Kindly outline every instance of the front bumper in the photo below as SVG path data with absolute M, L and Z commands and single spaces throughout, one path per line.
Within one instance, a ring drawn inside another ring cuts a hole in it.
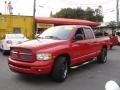
M 16 72 L 20 73 L 33 74 L 37 75 L 42 74 L 49 74 L 51 72 L 53 64 L 53 60 L 45 61 L 36 61 L 32 63 L 18 61 L 14 60 L 9 57 L 8 59 L 8 63 L 10 70 Z

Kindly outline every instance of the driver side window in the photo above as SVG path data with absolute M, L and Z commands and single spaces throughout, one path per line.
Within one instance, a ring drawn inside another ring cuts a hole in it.
M 85 38 L 85 36 L 82 28 L 78 28 L 75 34 L 73 39 L 76 41 L 80 40 L 84 40 Z

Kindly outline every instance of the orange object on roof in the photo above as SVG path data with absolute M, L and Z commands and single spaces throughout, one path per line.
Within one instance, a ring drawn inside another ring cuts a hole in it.
M 47 23 L 51 24 L 64 25 L 87 25 L 92 27 L 96 27 L 97 26 L 101 24 L 99 22 L 95 22 L 86 20 L 74 19 L 61 18 L 57 18 L 45 17 L 36 17 L 35 19 L 36 23 Z

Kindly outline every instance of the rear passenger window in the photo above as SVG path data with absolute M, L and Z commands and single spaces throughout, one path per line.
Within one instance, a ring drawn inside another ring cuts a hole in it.
M 93 33 L 90 28 L 84 28 L 85 35 L 86 39 L 93 39 L 94 37 Z

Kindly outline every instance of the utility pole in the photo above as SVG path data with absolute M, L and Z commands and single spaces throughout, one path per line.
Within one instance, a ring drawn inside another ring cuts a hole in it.
M 116 16 L 117 26 L 119 26 L 119 0 L 116 0 Z
M 35 28 L 36 30 L 35 23 L 35 18 L 36 6 L 36 0 L 34 0 L 33 11 L 33 23 L 32 30 L 32 34 L 33 40 L 35 37 Z
M 5 14 L 7 14 L 7 1 L 5 1 Z

